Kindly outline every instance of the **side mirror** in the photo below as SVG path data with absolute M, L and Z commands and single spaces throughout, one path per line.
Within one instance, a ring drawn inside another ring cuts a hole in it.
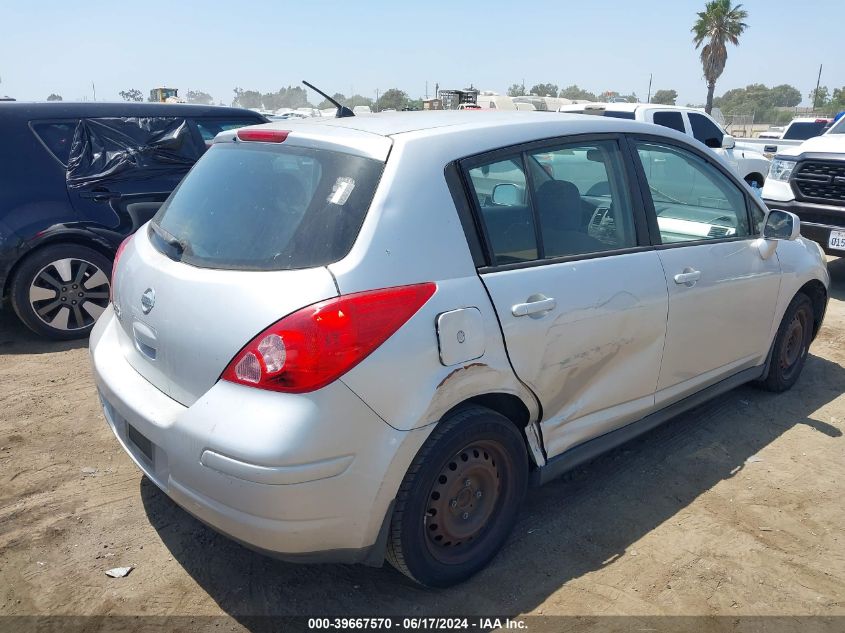
M 523 200 L 522 190 L 517 185 L 510 183 L 501 183 L 494 186 L 492 194 L 492 200 L 493 204 L 504 206 L 516 206 L 522 204 Z
M 733 149 L 736 144 L 735 139 L 732 135 L 726 134 L 722 137 L 721 148 L 726 149 Z
M 792 241 L 798 238 L 800 234 L 800 220 L 795 214 L 780 210 L 772 209 L 769 213 L 766 218 L 763 230 L 763 237 L 767 239 Z

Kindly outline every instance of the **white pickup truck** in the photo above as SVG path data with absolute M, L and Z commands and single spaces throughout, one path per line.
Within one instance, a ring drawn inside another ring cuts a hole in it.
M 828 255 L 845 257 L 845 117 L 841 117 L 824 135 L 812 138 L 795 147 L 786 147 L 775 156 L 762 192 L 764 201 L 770 209 L 780 209 L 794 213 L 801 219 L 801 234 L 819 243 Z
M 824 118 L 800 117 L 792 120 L 788 126 L 779 133 L 768 132 L 761 134 L 759 138 L 736 138 L 736 148 L 762 152 L 766 157 L 771 158 L 781 151 L 791 147 L 797 147 L 807 140 L 823 134 L 826 127 L 830 125 L 832 119 Z
M 599 115 L 610 117 L 630 119 L 660 125 L 671 128 L 695 138 L 724 158 L 740 177 L 752 186 L 762 187 L 770 164 L 770 160 L 758 151 L 736 147 L 734 138 L 726 133 L 716 121 L 702 110 L 677 106 L 654 104 L 628 103 L 588 103 L 560 106 L 559 112 Z

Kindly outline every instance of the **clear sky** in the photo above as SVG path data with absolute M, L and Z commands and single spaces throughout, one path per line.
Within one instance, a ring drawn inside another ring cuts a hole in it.
M 267 92 L 307 79 L 329 92 L 358 93 L 374 98 L 376 90 L 397 87 L 418 98 L 438 82 L 442 88 L 473 86 L 504 93 L 510 84 L 550 82 L 562 87 L 575 83 L 594 92 L 612 90 L 646 96 L 650 72 L 654 75 L 653 89 L 674 88 L 679 92 L 678 104 L 703 103 L 707 95 L 698 55 L 691 43 L 690 27 L 705 0 L 643 1 L 489 0 L 461 1 L 305 0 L 289 1 L 153 0 L 0 0 L 0 92 L 24 100 L 43 100 L 54 91 L 68 100 L 91 99 L 94 81 L 98 100 L 117 100 L 120 89 L 139 88 L 145 96 L 157 85 L 207 91 L 218 101 L 231 102 L 235 86 Z M 841 0 L 746 0 L 749 28 L 737 49 L 731 46 L 726 70 L 717 84 L 716 94 L 752 83 L 793 84 L 806 96 L 815 85 L 819 64 L 824 64 L 822 83 L 832 90 L 845 84 L 845 5 Z

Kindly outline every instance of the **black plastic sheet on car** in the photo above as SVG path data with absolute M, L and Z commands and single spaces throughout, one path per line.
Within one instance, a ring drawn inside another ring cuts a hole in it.
M 67 184 L 71 190 L 119 181 L 153 178 L 163 174 L 186 173 L 204 151 L 195 138 L 186 119 L 177 117 L 126 117 L 113 118 L 81 119 L 77 125 L 71 147 L 66 176 Z

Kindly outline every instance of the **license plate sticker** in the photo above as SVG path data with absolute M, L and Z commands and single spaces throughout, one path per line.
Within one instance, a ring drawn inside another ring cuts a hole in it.
M 842 250 L 845 251 L 845 231 L 831 231 L 828 241 L 828 247 L 832 249 Z

